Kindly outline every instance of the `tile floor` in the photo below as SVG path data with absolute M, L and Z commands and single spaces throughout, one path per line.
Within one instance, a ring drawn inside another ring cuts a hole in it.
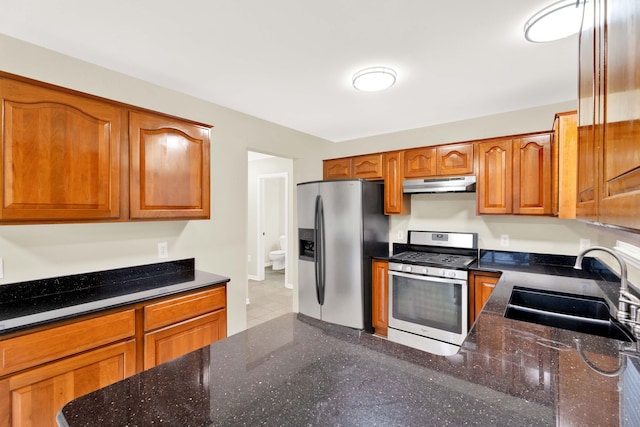
M 275 271 L 268 267 L 265 270 L 265 280 L 261 282 L 252 280 L 248 280 L 249 288 L 249 299 L 250 303 L 247 307 L 247 327 L 249 328 L 267 321 L 284 314 L 292 312 L 292 306 L 293 290 L 287 289 L 284 285 L 284 270 Z

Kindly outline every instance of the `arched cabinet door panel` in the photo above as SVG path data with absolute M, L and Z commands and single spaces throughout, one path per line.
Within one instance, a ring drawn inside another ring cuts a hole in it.
M 121 161 L 120 155 L 123 114 L 120 107 L 98 100 L 10 79 L 0 78 L 0 96 L 2 116 L 1 147 L 2 184 L 0 188 L 1 193 L 0 220 L 26 222 L 105 220 L 112 220 L 120 217 L 120 179 Z
M 179 219 L 210 218 L 210 163 L 209 128 L 165 116 L 138 112 L 129 112 L 130 153 L 130 218 L 135 219 Z

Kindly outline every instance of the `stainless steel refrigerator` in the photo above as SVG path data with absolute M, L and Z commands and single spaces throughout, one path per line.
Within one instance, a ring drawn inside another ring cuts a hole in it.
M 388 219 L 384 214 L 383 183 L 378 181 L 351 180 L 319 181 L 297 184 L 297 213 L 299 245 L 298 264 L 299 310 L 302 314 L 331 323 L 372 332 L 371 317 L 371 294 L 372 256 L 388 257 Z

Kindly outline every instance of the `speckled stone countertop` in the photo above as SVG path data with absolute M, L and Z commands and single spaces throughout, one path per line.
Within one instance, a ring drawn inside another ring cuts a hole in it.
M 173 261 L 37 280 L 4 285 L 0 286 L 0 336 L 75 317 L 188 291 L 230 281 L 227 277 L 195 270 L 195 259 L 190 259 Z
M 511 287 L 518 285 L 540 288 L 569 289 L 574 293 L 602 295 L 599 280 L 502 269 L 503 276 L 458 353 L 447 357 L 437 356 L 387 341 L 378 337 L 291 314 L 252 328 L 209 346 L 72 401 L 61 410 L 57 418 L 62 426 L 142 426 L 157 425 L 178 426 L 339 426 L 554 426 L 559 425 L 640 426 L 639 361 L 633 345 L 610 339 L 503 318 Z M 576 351 L 576 338 L 581 343 L 584 353 L 596 368 L 610 373 L 605 376 L 589 367 Z

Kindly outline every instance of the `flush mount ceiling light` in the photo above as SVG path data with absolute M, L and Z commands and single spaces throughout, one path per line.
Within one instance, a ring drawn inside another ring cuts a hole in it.
M 393 69 L 386 67 L 371 67 L 359 71 L 355 73 L 352 79 L 352 83 L 355 88 L 362 91 L 373 92 L 386 89 L 392 86 L 396 80 L 396 73 Z
M 526 23 L 524 27 L 525 38 L 529 41 L 534 42 L 546 42 L 561 39 L 569 36 L 578 32 L 580 27 L 581 19 L 581 8 L 578 6 L 586 0 L 561 0 L 544 8 L 532 16 Z

